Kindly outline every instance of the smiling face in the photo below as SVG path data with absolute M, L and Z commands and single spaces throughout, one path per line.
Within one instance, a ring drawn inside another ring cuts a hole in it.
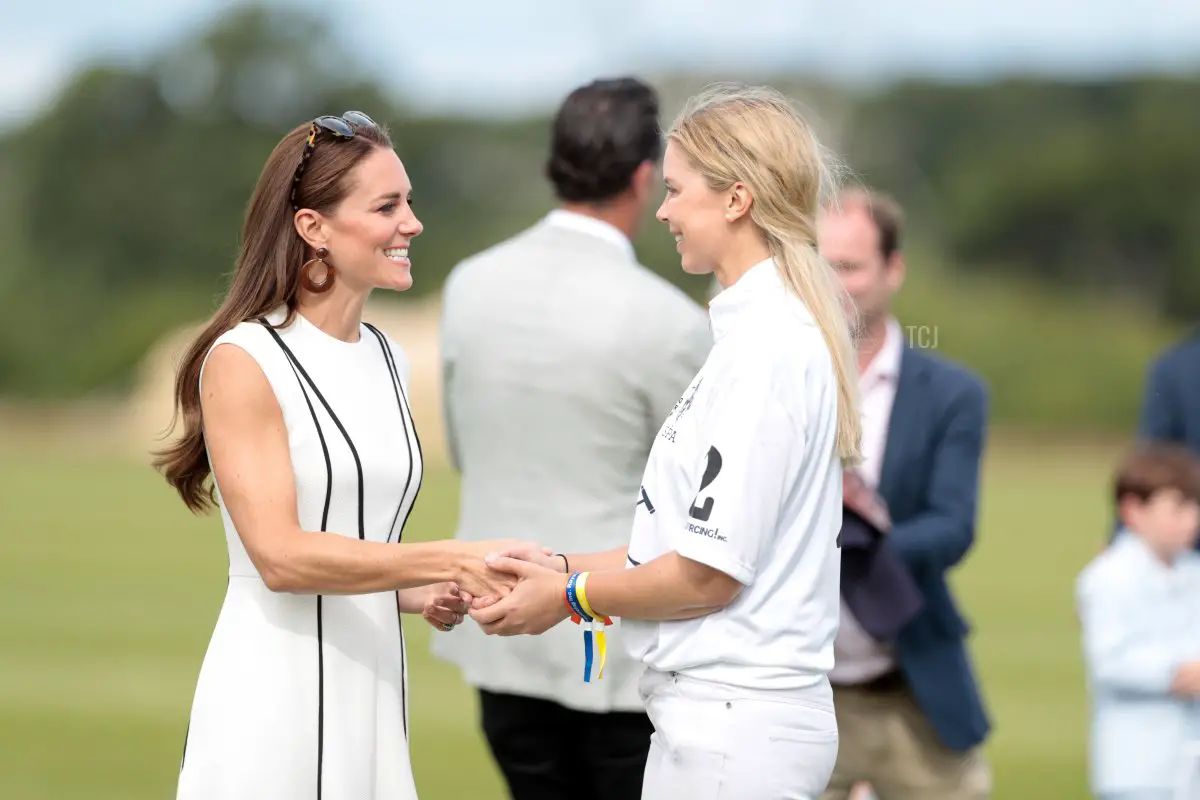
M 689 162 L 673 141 L 669 141 L 664 154 L 663 169 L 666 194 L 656 214 L 658 220 L 666 224 L 676 240 L 683 271 L 692 274 L 707 274 L 712 272 L 729 246 L 730 226 L 727 220 L 729 193 L 714 191 L 704 178 Z
M 404 166 L 395 152 L 387 148 L 376 148 L 356 165 L 347 177 L 349 191 L 331 214 L 314 219 L 312 227 L 308 232 L 298 223 L 302 234 L 310 244 L 323 245 L 329 250 L 328 262 L 336 268 L 338 281 L 360 290 L 381 289 L 405 292 L 413 283 L 408 249 L 411 241 L 424 230 L 412 209 L 412 187 Z

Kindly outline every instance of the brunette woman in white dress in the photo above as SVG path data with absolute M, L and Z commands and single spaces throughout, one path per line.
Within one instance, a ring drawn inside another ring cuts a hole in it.
M 231 287 L 219 309 L 185 355 L 174 391 L 184 427 L 181 435 L 155 462 L 194 513 L 216 505 L 223 520 L 229 556 L 228 588 L 197 682 L 177 787 L 179 800 L 413 800 L 417 796 L 409 758 L 408 680 L 401 613 L 419 613 L 442 631 L 459 623 L 474 598 L 504 595 L 509 588 L 481 559 L 499 543 L 405 542 L 406 525 L 422 481 L 421 449 L 409 402 L 409 364 L 401 347 L 361 317 L 372 289 L 408 290 L 412 283 L 409 247 L 422 228 L 411 207 L 412 185 L 384 130 L 362 114 L 350 111 L 341 117 L 323 117 L 290 131 L 271 153 L 251 198 Z

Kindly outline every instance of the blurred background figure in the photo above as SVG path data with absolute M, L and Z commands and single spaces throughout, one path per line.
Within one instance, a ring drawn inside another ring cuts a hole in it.
M 707 316 L 695 302 L 638 263 L 631 241 L 659 196 L 659 104 L 653 89 L 634 78 L 595 81 L 570 93 L 554 118 L 546 169 L 560 206 L 529 229 L 461 263 L 446 282 L 442 320 L 446 422 L 451 462 L 463 473 L 458 536 L 468 542 L 495 538 L 499 531 L 516 531 L 561 553 L 602 551 L 627 545 L 645 462 L 661 424 L 704 361 L 711 346 Z M 580 631 L 563 624 L 538 637 L 486 637 L 474 624 L 436 641 L 435 652 L 461 666 L 465 680 L 478 689 L 483 731 L 515 800 L 579 797 L 639 799 L 652 730 L 636 687 L 642 669 L 627 656 L 617 629 L 613 633 L 603 682 L 584 683 Z
M 1166 347 L 1154 357 L 1145 371 L 1136 435 L 1139 440 L 1147 442 L 1160 442 L 1182 445 L 1200 456 L 1200 332 L 1193 330 L 1184 337 Z M 1111 539 L 1120 533 L 1123 523 L 1118 509 L 1114 508 L 1115 513 Z M 1200 538 L 1196 539 L 1196 547 L 1200 549 Z
M 1188 447 L 1193 453 L 1200 454 L 1200 336 L 1194 330 L 1185 338 L 1173 344 L 1156 357 L 1147 372 L 1137 433 L 1144 440 L 1179 444 Z
M 868 781 L 884 800 L 953 800 L 990 797 L 991 777 L 981 746 L 990 726 L 963 641 L 968 630 L 947 583 L 947 573 L 963 560 L 974 543 L 980 468 L 987 424 L 986 392 L 979 379 L 957 364 L 910 345 L 892 310 L 892 299 L 904 281 L 906 265 L 900 248 L 903 222 L 900 206 L 882 194 L 857 189 L 844 192 L 820 218 L 818 236 L 821 253 L 837 270 L 860 315 L 859 369 L 863 421 L 863 463 L 846 479 L 873 489 L 891 520 L 884 547 L 878 549 L 873 568 L 856 574 L 843 569 L 843 612 L 835 646 L 836 662 L 831 674 L 840 735 L 837 765 L 824 800 L 844 800 L 858 781 Z M 884 616 L 910 597 L 914 587 L 922 602 L 902 625 Z M 885 571 L 911 578 L 907 587 L 880 578 Z M 875 586 L 859 587 L 854 581 L 873 581 Z
M 1195 548 L 1200 521 L 1200 462 L 1190 450 L 1179 444 L 1154 442 L 1138 446 L 1121 461 L 1114 476 L 1114 496 L 1122 527 L 1116 541 L 1085 568 L 1076 581 L 1076 600 L 1082 627 L 1083 653 L 1091 696 L 1090 779 L 1092 792 L 1101 800 L 1194 800 L 1200 797 L 1200 564 Z

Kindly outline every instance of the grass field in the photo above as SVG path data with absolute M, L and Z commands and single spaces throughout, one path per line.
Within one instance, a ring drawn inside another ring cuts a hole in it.
M 158 477 L 145 466 L 92 456 L 20 450 L 0 453 L 0 798 L 15 800 L 158 800 L 172 796 L 193 684 L 224 591 L 225 553 L 217 519 L 190 517 Z M 989 748 L 996 775 L 997 800 L 1085 798 L 1085 702 L 1072 604 L 1072 583 L 1076 572 L 1097 549 L 1108 521 L 1104 495 L 1113 454 L 1109 448 L 1011 444 L 993 447 L 986 465 L 982 523 L 977 546 L 955 580 L 975 628 L 972 644 L 996 726 Z M 428 657 L 428 627 L 411 618 L 413 759 L 422 798 L 504 798 L 505 794 L 477 731 L 474 700 L 452 669 Z M 457 484 L 448 474 L 429 475 L 408 528 L 414 537 L 437 538 L 453 530 Z

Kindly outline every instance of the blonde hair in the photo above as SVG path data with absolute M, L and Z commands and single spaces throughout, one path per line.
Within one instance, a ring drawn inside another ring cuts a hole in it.
M 785 284 L 804 303 L 821 330 L 832 357 L 838 388 L 838 421 L 836 449 L 843 463 L 849 466 L 861 462 L 861 422 L 859 411 L 853 309 L 835 272 L 817 251 L 816 222 L 821 204 L 836 195 L 842 170 L 795 107 L 771 87 L 748 87 L 736 84 L 716 84 L 689 100 L 667 134 L 714 191 L 726 191 L 739 181 L 749 187 L 753 198 L 749 216 L 763 236 Z

